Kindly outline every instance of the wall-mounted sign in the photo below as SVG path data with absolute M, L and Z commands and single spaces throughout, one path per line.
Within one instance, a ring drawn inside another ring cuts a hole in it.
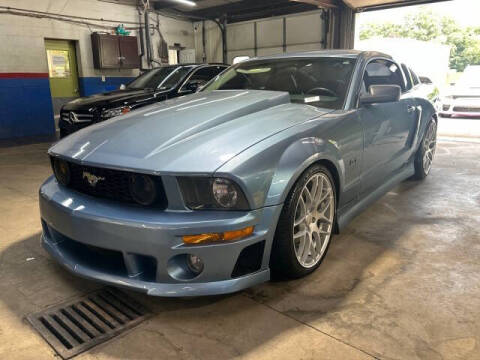
M 69 52 L 65 50 L 52 50 L 48 49 L 47 54 L 49 73 L 49 78 L 66 78 L 70 77 L 70 71 Z

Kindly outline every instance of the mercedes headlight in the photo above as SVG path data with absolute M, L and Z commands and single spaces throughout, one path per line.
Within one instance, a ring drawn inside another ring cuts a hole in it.
M 104 110 L 102 113 L 102 118 L 105 120 L 114 117 L 118 116 L 123 115 L 131 111 L 131 108 L 128 106 L 121 106 L 123 107 L 119 107 L 111 109 Z
M 248 202 L 242 190 L 236 183 L 231 180 L 224 178 L 198 177 L 177 177 L 185 203 L 190 209 L 197 210 L 216 210 L 220 209 L 227 210 L 249 210 Z

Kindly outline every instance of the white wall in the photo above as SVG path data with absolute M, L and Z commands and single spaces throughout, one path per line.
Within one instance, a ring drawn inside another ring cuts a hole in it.
M 91 31 L 107 31 L 99 26 L 87 26 L 49 19 L 42 19 L 5 14 L 0 13 L 0 72 L 48 72 L 44 42 L 45 38 L 72 40 L 77 40 L 77 59 L 80 77 L 102 76 L 135 76 L 139 70 L 97 70 L 93 68 L 93 62 L 90 37 Z M 138 10 L 132 6 L 122 5 L 94 0 L 0 0 L 0 5 L 39 11 L 86 17 L 112 19 L 116 22 L 96 22 L 103 25 L 115 26 L 124 22 L 139 22 Z M 178 20 L 164 17 L 160 17 L 160 29 L 168 44 L 178 43 L 188 48 L 194 48 L 193 26 L 191 22 Z M 157 31 L 152 36 L 153 49 L 154 57 L 159 58 L 157 49 L 160 38 Z M 152 13 L 151 18 L 154 24 L 157 16 Z M 137 26 L 126 24 L 126 27 Z M 136 35 L 136 31 L 132 31 L 132 35 Z
M 234 57 L 241 56 L 260 56 L 276 54 L 284 52 L 284 43 L 288 52 L 294 52 L 324 49 L 324 23 L 321 10 L 309 12 L 237 23 L 227 25 L 227 62 L 231 64 Z M 221 32 L 215 23 L 209 21 L 205 23 L 206 45 L 206 58 L 208 62 L 222 62 L 222 47 Z M 197 61 L 202 61 L 203 48 L 202 43 L 202 22 L 194 23 L 195 34 L 196 56 Z M 285 23 L 285 40 L 284 37 L 284 21 Z M 256 28 L 256 39 L 255 36 L 255 26 Z
M 205 54 L 207 62 L 213 62 L 222 63 L 222 39 L 221 32 L 218 27 L 214 22 L 210 21 L 198 22 L 194 23 L 195 46 L 196 52 L 196 62 L 203 62 L 204 52 L 203 54 L 202 35 L 202 27 L 205 23 Z

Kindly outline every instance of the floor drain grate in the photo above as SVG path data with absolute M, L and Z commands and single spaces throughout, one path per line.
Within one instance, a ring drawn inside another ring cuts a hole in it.
M 49 308 L 37 313 L 29 315 L 27 319 L 40 334 L 63 359 L 68 359 L 116 336 L 122 332 L 138 324 L 144 320 L 151 314 L 149 310 L 122 292 L 116 289 L 105 288 L 78 299 Z

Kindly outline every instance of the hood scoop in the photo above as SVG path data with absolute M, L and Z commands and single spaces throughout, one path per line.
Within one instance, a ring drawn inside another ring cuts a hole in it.
M 219 98 L 214 98 L 205 102 L 203 98 L 195 99 L 191 101 L 187 104 L 183 104 L 176 109 L 178 116 L 182 116 L 182 111 L 186 114 L 194 113 L 198 111 L 203 113 L 207 110 L 213 114 L 207 117 L 203 120 L 199 119 L 198 123 L 182 131 L 175 135 L 148 154 L 147 157 L 154 155 L 163 150 L 181 141 L 187 140 L 190 136 L 199 134 L 204 131 L 226 122 L 279 105 L 290 102 L 290 97 L 288 93 L 282 93 L 268 94 L 271 96 L 256 96 L 248 91 L 232 91 L 231 95 L 224 98 L 224 91 L 216 93 L 223 95 Z M 160 114 L 165 110 L 162 109 L 144 114 L 145 117 Z

